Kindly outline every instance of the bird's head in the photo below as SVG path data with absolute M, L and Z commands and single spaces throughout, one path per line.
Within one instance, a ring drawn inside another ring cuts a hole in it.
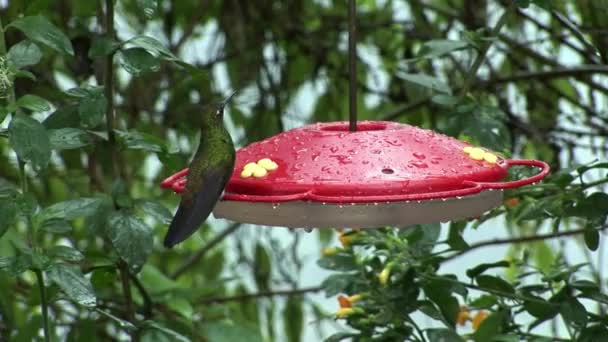
M 221 126 L 223 125 L 223 121 L 224 111 L 226 106 L 236 93 L 234 92 L 224 100 L 216 104 L 211 106 L 208 110 L 204 110 L 204 113 L 202 123 L 202 128 L 205 128 Z

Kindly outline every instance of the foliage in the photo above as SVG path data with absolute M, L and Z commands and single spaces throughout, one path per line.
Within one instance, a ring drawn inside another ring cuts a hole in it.
M 335 317 L 304 294 L 320 287 L 298 288 L 303 259 L 298 247 L 303 235 L 295 233 L 281 240 L 274 233 L 240 229 L 238 223 L 227 227 L 215 221 L 176 249 L 166 250 L 159 245 L 178 197 L 158 189 L 159 180 L 185 166 L 197 144 L 199 123 L 205 107 L 238 88 L 236 105 L 230 107 L 228 125 L 238 146 L 311 121 L 343 120 L 347 108 L 344 42 L 346 22 L 346 2 L 296 1 L 278 2 L 107 0 L 101 2 L 32 0 L 26 2 L 10 1 L 1 9 L 0 72 L 0 281 L 0 340 L 30 341 L 43 336 L 49 340 L 210 340 L 297 341 L 310 334 L 310 320 L 320 324 L 319 333 L 330 342 L 343 339 L 376 340 L 514 341 L 522 339 L 595 341 L 607 336 L 605 277 L 601 269 L 608 200 L 603 186 L 606 182 L 606 125 L 605 103 L 608 54 L 604 2 L 502 1 L 358 1 L 360 119 L 400 121 L 436 130 L 510 156 L 544 159 L 555 172 L 541 184 L 505 192 L 506 204 L 472 222 L 451 222 L 444 232 L 439 225 L 346 232 L 339 237 L 344 246 L 329 249 L 317 264 L 332 272 L 321 284 L 327 296 L 341 296 L 338 317 L 351 329 L 331 335 L 326 328 Z M 468 267 L 465 278 L 450 270 L 451 261 L 481 246 L 511 245 L 507 255 L 498 254 Z M 466 234 L 503 220 L 512 237 L 484 242 L 472 242 Z M 332 230 L 321 230 L 319 244 L 324 247 L 331 242 Z M 585 263 L 571 263 L 572 245 L 587 259 Z M 510 177 L 522 178 L 528 170 L 514 169 Z M 232 249 L 218 246 L 229 235 Z M 557 239 L 577 241 L 566 249 Z

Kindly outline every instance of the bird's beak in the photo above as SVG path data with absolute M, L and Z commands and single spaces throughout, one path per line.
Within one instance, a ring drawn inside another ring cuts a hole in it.
M 222 104 L 224 106 L 226 106 L 228 102 L 232 99 L 237 92 L 238 91 L 235 91 L 225 99 Z

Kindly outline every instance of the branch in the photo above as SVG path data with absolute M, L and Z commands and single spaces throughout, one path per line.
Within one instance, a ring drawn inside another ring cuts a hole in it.
M 108 134 L 108 142 L 111 153 L 112 169 L 114 179 L 118 179 L 119 175 L 118 166 L 118 160 L 115 148 L 114 119 L 114 82 L 113 63 L 114 53 L 110 53 L 106 58 L 105 62 L 104 77 L 104 90 L 107 103 L 106 108 L 106 127 Z M 106 37 L 112 40 L 115 38 L 114 20 L 114 0 L 106 0 Z
M 582 234 L 589 229 L 587 227 L 575 230 L 565 231 L 555 233 L 543 234 L 502 239 L 496 239 L 484 241 L 470 245 L 468 249 L 459 251 L 445 258 L 441 262 L 443 263 L 470 252 L 483 247 L 499 245 L 510 244 L 516 244 L 532 242 L 542 240 L 546 240 L 577 235 Z M 608 225 L 597 230 L 602 231 L 608 228 Z
M 479 80 L 474 86 L 483 88 L 491 85 L 514 82 L 532 80 L 542 81 L 557 78 L 572 77 L 579 78 L 586 74 L 608 74 L 608 66 L 604 65 L 585 65 L 577 67 L 562 67 L 551 70 L 541 71 L 523 72 L 504 77 L 499 77 L 486 80 Z
M 174 272 L 170 276 L 171 279 L 175 279 L 180 276 L 196 263 L 213 248 L 222 241 L 228 236 L 236 231 L 242 225 L 239 223 L 235 223 L 217 235 L 210 241 L 191 257 Z
M 242 302 L 252 300 L 276 296 L 296 296 L 307 293 L 320 292 L 323 288 L 320 286 L 313 287 L 303 288 L 298 289 L 286 290 L 268 291 L 264 292 L 252 293 L 245 294 L 232 296 L 211 298 L 204 298 L 199 302 L 202 304 L 213 304 L 229 302 L 234 301 Z
M 473 81 L 476 77 L 477 73 L 483 62 L 489 50 L 492 45 L 492 40 L 490 40 L 486 43 L 485 43 L 477 55 L 465 79 L 462 87 L 460 93 L 460 97 L 462 98 L 467 95 Z M 506 8 L 494 27 L 491 32 L 491 37 L 498 37 L 499 34 L 502 27 L 505 25 L 509 15 L 515 7 L 516 2 L 514 0 L 510 0 L 510 5 Z

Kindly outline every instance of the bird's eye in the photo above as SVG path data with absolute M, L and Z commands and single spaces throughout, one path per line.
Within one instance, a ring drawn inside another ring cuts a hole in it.
M 218 109 L 215 114 L 216 116 L 217 117 L 223 116 L 222 115 L 223 110 L 222 109 Z

